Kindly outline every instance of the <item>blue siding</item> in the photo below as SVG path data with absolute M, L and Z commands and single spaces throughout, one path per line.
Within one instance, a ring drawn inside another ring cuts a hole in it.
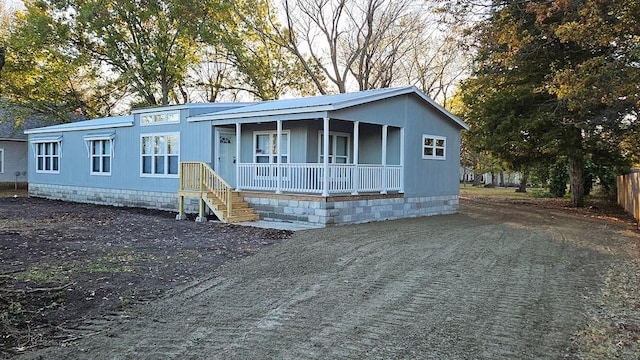
M 29 145 L 29 182 L 60 185 L 97 187 L 102 188 L 170 192 L 177 191 L 179 184 L 177 175 L 157 176 L 141 176 L 141 137 L 145 135 L 167 133 L 180 133 L 180 161 L 202 161 L 211 163 L 212 129 L 210 122 L 187 123 L 186 118 L 187 110 L 181 110 L 181 119 L 180 123 L 140 126 L 140 114 L 134 114 L 134 126 L 107 129 L 106 131 L 115 133 L 113 144 L 114 155 L 111 162 L 111 175 L 92 175 L 90 159 L 84 136 L 98 132 L 104 133 L 106 129 L 69 131 L 51 134 L 62 136 L 61 149 L 60 170 L 59 174 L 37 173 L 33 146 Z M 31 138 L 39 136 L 35 133 Z
M 405 193 L 409 196 L 427 196 L 454 195 L 458 193 L 460 126 L 417 95 L 408 94 L 328 112 L 314 118 L 303 120 L 295 118 L 295 114 L 283 115 L 283 130 L 290 130 L 290 163 L 318 162 L 318 134 L 323 128 L 322 116 L 330 116 L 330 131 L 350 134 L 351 141 L 350 162 L 353 162 L 354 128 L 353 121 L 360 121 L 359 163 L 364 164 L 380 164 L 382 159 L 381 151 L 382 125 L 388 125 L 387 164 L 395 165 L 400 163 L 401 128 L 405 129 L 404 153 L 405 157 Z M 208 111 L 203 105 L 192 108 L 182 106 L 177 108 L 162 108 L 163 112 L 180 110 L 180 122 L 141 126 L 140 117 L 146 112 L 157 112 L 152 109 L 135 111 L 131 117 L 134 121 L 132 126 L 117 127 L 109 129 L 91 130 L 74 129 L 73 125 L 67 125 L 59 132 L 45 134 L 62 136 L 62 154 L 59 174 L 36 173 L 36 165 L 33 146 L 28 143 L 29 159 L 29 182 L 47 184 L 165 192 L 173 192 L 178 190 L 178 176 L 160 177 L 141 176 L 141 137 L 145 134 L 180 133 L 180 161 L 202 161 L 212 165 L 216 157 L 214 145 L 215 126 L 221 126 L 236 131 L 232 120 L 204 120 L 188 122 L 186 117 Z M 84 136 L 98 132 L 113 132 L 115 136 L 111 176 L 90 175 L 90 159 Z M 237 120 L 243 123 L 241 141 L 241 163 L 253 162 L 253 131 L 276 130 L 276 116 L 265 116 L 262 123 L 253 122 L 256 118 Z M 446 137 L 446 160 L 422 159 L 422 134 Z M 108 123 L 111 119 L 100 119 L 96 123 Z M 41 135 L 36 132 L 30 138 Z M 221 111 L 219 105 L 214 111 Z

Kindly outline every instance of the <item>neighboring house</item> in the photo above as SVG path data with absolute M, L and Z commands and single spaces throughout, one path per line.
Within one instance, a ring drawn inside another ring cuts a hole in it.
M 491 174 L 493 173 L 483 173 L 479 175 L 478 184 L 488 185 L 490 184 L 494 184 L 498 186 L 513 187 L 519 186 L 520 180 L 520 173 L 511 171 L 504 171 Z M 467 167 L 459 166 L 459 179 L 460 183 L 474 183 L 475 177 L 473 167 Z M 495 182 L 493 177 L 493 176 L 495 176 Z
M 190 104 L 133 110 L 131 115 L 85 121 L 29 130 L 29 191 L 32 196 L 123 206 L 137 206 L 179 211 L 178 218 L 184 218 L 185 211 L 199 212 L 198 220 L 204 220 L 208 207 L 223 221 L 242 221 L 256 218 L 255 213 L 265 220 L 301 221 L 320 225 L 354 223 L 457 212 L 458 206 L 458 173 L 461 130 L 469 127 L 414 87 L 406 87 L 353 93 L 254 103 L 228 103 Z
M 5 186 L 9 184 L 13 185 L 17 183 L 26 183 L 27 179 L 27 136 L 23 133 L 25 129 L 21 126 L 16 126 L 15 121 L 10 121 L 3 118 L 0 122 L 0 186 Z

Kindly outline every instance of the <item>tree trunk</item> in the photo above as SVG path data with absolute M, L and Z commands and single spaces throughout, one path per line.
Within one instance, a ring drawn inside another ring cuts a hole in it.
M 500 186 L 505 187 L 504 175 L 504 171 L 500 171 Z
M 480 181 L 481 175 L 476 173 L 474 170 L 474 173 L 473 186 L 478 186 L 480 185 Z
M 569 168 L 570 186 L 572 202 L 572 206 L 577 207 L 583 207 L 584 186 L 583 177 L 584 163 L 583 144 L 582 131 L 579 127 L 571 128 L 568 137 L 568 143 L 567 154 Z
M 2 80 L 2 70 L 5 64 L 6 52 L 6 51 L 5 47 L 0 47 L 0 84 L 2 83 L 1 78 Z M 0 88 L 0 90 L 0 95 L 2 92 Z
M 516 190 L 516 192 L 525 193 L 527 192 L 526 187 L 527 189 L 528 172 L 529 171 L 525 169 L 521 171 L 520 183 L 519 186 Z
M 584 203 L 583 194 L 584 196 L 583 181 L 583 174 L 584 160 L 581 155 L 575 156 L 570 156 L 568 160 L 569 164 L 570 178 L 570 183 L 572 202 L 572 206 L 577 207 L 583 207 Z

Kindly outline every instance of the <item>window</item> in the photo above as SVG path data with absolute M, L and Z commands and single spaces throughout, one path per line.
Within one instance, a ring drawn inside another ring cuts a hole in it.
M 157 176 L 178 175 L 179 167 L 179 154 L 180 142 L 179 133 L 168 133 L 166 134 L 143 135 L 141 139 L 141 174 L 148 176 Z
M 430 135 L 423 135 L 423 139 L 422 144 L 423 144 L 422 157 L 424 159 L 435 159 L 444 160 L 446 155 L 446 139 L 445 137 Z
M 273 131 L 261 131 L 259 132 L 254 132 L 254 150 L 255 148 L 254 159 L 254 163 L 278 163 L 277 155 L 278 151 L 277 140 L 277 132 Z M 289 153 L 289 131 L 283 131 L 281 137 L 282 141 L 281 154 L 281 163 L 288 163 L 289 161 L 288 157 Z
M 60 150 L 61 144 L 60 140 L 55 142 L 39 142 L 35 144 L 36 154 L 36 172 L 43 173 L 59 173 L 60 169 Z
M 91 134 L 84 136 L 90 161 L 90 173 L 93 175 L 111 175 L 112 159 L 114 155 L 114 143 L 115 133 L 105 133 L 103 134 Z
M 350 155 L 350 138 L 349 134 L 343 133 L 339 133 L 329 132 L 329 163 L 345 164 L 348 163 Z M 319 158 L 319 162 L 323 164 L 324 159 L 323 132 L 319 131 L 319 152 L 318 150 Z
M 169 123 L 176 123 L 180 121 L 180 114 L 177 110 L 173 112 L 159 113 L 155 113 L 141 114 L 140 119 L 141 117 L 141 125 L 153 125 Z
M 4 149 L 0 149 L 0 173 L 4 173 Z
M 111 140 L 93 140 L 91 148 L 91 174 L 102 174 L 107 175 L 111 173 L 111 146 L 112 148 Z

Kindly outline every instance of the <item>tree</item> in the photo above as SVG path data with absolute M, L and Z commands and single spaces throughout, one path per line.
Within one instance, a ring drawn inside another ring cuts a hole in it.
M 272 4 L 267 0 L 238 0 L 233 3 L 232 17 L 228 22 L 222 34 L 222 44 L 226 52 L 226 58 L 235 71 L 237 75 L 229 85 L 231 89 L 245 91 L 258 99 L 265 100 L 277 99 L 284 94 L 299 94 L 306 95 L 315 93 L 315 87 L 309 83 L 309 78 L 302 65 L 292 53 L 275 41 L 278 32 L 284 31 L 272 11 Z M 320 81 L 324 80 L 319 76 Z
M 202 46 L 201 38 L 205 31 L 211 40 L 218 27 L 217 22 L 222 19 L 226 10 L 226 2 L 206 1 L 151 0 L 68 0 L 57 4 L 57 13 L 62 14 L 76 14 L 65 22 L 72 26 L 77 45 L 89 51 L 100 64 L 105 64 L 116 77 L 114 81 L 118 82 L 140 97 L 145 105 L 169 104 L 171 92 L 186 79 L 189 66 L 200 61 L 197 50 Z
M 0 35 L 1 46 L 4 50 L 3 65 L 0 71 L 0 92 L 5 99 L 15 104 L 25 106 L 40 113 L 46 114 L 60 122 L 64 122 L 108 112 L 111 104 L 103 98 L 102 88 L 95 70 L 92 66 L 89 58 L 75 49 L 72 45 L 69 26 L 57 26 L 55 19 L 50 16 L 51 8 L 45 3 L 39 2 L 34 4 L 27 3 L 25 12 L 17 12 L 12 20 L 5 18 L 6 29 Z
M 478 136 L 485 136 L 484 144 L 496 155 L 514 162 L 533 164 L 546 152 L 566 156 L 569 166 L 573 206 L 583 206 L 583 169 L 586 156 L 606 148 L 620 154 L 619 143 L 625 132 L 637 125 L 637 82 L 630 86 L 620 79 L 637 79 L 639 69 L 637 65 L 639 36 L 628 38 L 625 29 L 638 35 L 638 18 L 627 14 L 640 15 L 638 5 L 625 0 L 607 1 L 588 0 L 584 1 L 506 1 L 494 6 L 488 19 L 481 25 L 478 39 L 479 47 L 475 77 L 465 83 L 470 122 L 476 122 Z M 576 29 L 590 29 L 603 36 L 579 36 Z M 514 145 L 517 150 L 506 148 L 501 143 Z M 629 40 L 634 45 L 615 45 Z M 615 65 L 604 65 L 608 61 L 613 61 Z M 473 95 L 481 100 L 474 103 Z
M 425 29 L 436 29 L 437 25 L 429 2 L 421 3 L 410 0 L 393 1 L 387 0 L 285 0 L 284 7 L 285 30 L 277 30 L 274 41 L 289 50 L 298 60 L 320 93 L 347 92 L 352 84 L 360 90 L 388 87 L 400 81 L 406 84 L 407 78 L 418 85 L 429 84 L 430 80 L 420 79 L 420 75 L 428 74 L 422 69 L 432 69 L 428 66 L 439 62 L 424 58 L 425 53 L 436 57 L 432 44 L 438 41 L 439 32 Z M 435 71 L 433 77 L 443 79 L 441 71 Z M 445 66 L 452 62 L 446 61 L 439 64 Z

